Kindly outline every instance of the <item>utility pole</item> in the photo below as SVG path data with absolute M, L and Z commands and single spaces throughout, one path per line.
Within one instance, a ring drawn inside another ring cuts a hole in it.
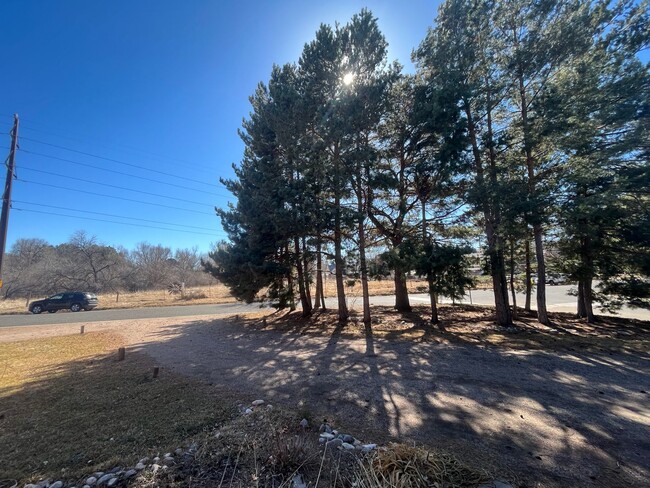
M 7 167 L 7 172 L 4 191 L 2 199 L 2 209 L 0 217 L 0 287 L 2 287 L 2 269 L 6 245 L 7 232 L 8 228 L 9 212 L 11 204 L 11 193 L 15 170 L 15 155 L 17 147 L 19 120 L 18 114 L 14 114 L 14 123 L 13 128 L 10 134 L 12 138 L 10 152 L 6 163 Z

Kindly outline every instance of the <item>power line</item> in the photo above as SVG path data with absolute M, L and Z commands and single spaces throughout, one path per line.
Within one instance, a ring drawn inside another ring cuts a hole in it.
M 151 182 L 169 186 L 193 191 L 215 196 L 230 198 L 227 195 L 211 192 L 190 187 L 166 182 L 159 180 L 131 174 L 97 166 L 68 159 L 23 149 L 20 149 L 21 152 L 34 155 L 56 160 L 103 171 Z
M 214 173 L 214 168 L 204 164 L 190 163 L 186 160 L 171 157 L 159 154 L 137 147 L 120 144 L 110 144 L 94 142 L 92 144 L 102 148 L 122 150 L 133 151 L 148 155 L 161 160 L 165 161 L 170 165 L 173 160 L 177 166 L 177 162 L 185 163 L 183 166 L 190 169 L 204 168 L 200 171 Z M 53 127 L 28 118 L 28 125 L 21 127 L 27 130 L 77 142 L 86 143 L 84 135 L 79 134 L 75 134 L 78 138 L 71 137 L 68 135 L 64 135 L 54 132 L 50 132 L 29 126 L 32 124 L 47 128 Z M 3 117 L 12 117 L 4 114 L 0 114 Z
M 75 188 L 61 186 L 44 183 L 23 179 L 22 178 L 18 181 L 25 183 L 34 184 L 42 186 L 87 194 L 95 196 L 99 196 L 138 203 L 165 208 L 206 215 L 210 215 L 214 216 L 214 213 L 206 212 L 167 205 L 149 202 L 112 195 L 104 194 L 82 190 Z
M 210 207 L 214 208 L 214 205 L 185 199 L 178 198 L 160 194 L 133 189 L 111 184 L 89 180 L 75 176 L 73 180 L 93 184 L 123 190 L 144 194 L 157 197 L 170 199 L 176 201 Z M 58 177 L 70 178 L 70 176 L 26 167 L 21 164 L 20 169 Z
M 26 137 L 21 137 L 21 140 L 25 140 L 52 147 L 76 153 L 119 164 L 144 170 L 174 178 L 180 179 L 208 186 L 220 186 L 225 188 L 225 185 L 208 183 L 203 181 L 185 177 L 165 172 L 126 162 L 115 159 L 97 155 L 71 148 Z
M 17 200 L 12 200 L 16 203 L 19 203 L 44 207 L 62 210 L 78 212 L 125 219 L 144 222 L 161 224 L 166 225 L 170 225 L 195 229 L 211 231 L 214 231 L 214 229 L 196 226 L 159 221 L 126 216 L 106 213 L 90 211 L 58 206 L 37 203 Z M 216 230 L 216 232 L 222 232 L 217 230 Z
M 201 235 L 214 236 L 214 233 L 206 233 L 182 230 L 180 229 L 171 229 L 143 224 L 139 224 L 115 221 L 104 219 L 100 219 L 55 213 L 30 209 L 14 208 L 12 209 L 16 211 L 28 212 L 63 217 L 74 218 L 84 220 L 103 222 L 124 225 L 139 227 L 143 227 L 176 232 Z

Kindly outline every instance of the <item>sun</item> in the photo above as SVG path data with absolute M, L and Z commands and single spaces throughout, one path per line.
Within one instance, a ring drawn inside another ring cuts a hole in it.
M 353 83 L 354 79 L 354 74 L 352 73 L 346 73 L 343 78 L 343 82 L 345 85 L 349 85 Z

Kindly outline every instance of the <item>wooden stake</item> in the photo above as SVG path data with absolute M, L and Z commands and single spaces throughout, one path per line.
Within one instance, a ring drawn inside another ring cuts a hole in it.
M 153 369 L 153 377 L 154 379 L 158 377 L 159 371 L 159 367 L 157 366 L 156 365 Z
M 124 347 L 120 347 L 118 350 L 118 361 L 123 361 L 125 358 L 125 349 Z
M 80 334 L 84 334 L 85 328 L 84 324 L 83 326 L 82 324 L 80 327 Z

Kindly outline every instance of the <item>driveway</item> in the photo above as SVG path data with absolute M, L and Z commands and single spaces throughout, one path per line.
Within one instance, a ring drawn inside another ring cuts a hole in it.
M 404 340 L 398 336 L 354 335 L 341 328 L 321 330 L 295 328 L 285 332 L 261 327 L 258 319 L 247 325 L 218 317 L 185 317 L 107 322 L 88 325 L 86 330 L 119 330 L 131 348 L 152 355 L 161 365 L 214 385 L 241 392 L 242 402 L 260 398 L 331 419 L 335 424 L 369 442 L 383 442 L 392 438 L 420 442 L 453 450 L 474 464 L 495 466 L 498 472 L 525 487 L 646 487 L 650 471 L 650 355 L 631 353 L 623 347 L 580 352 L 559 342 L 556 349 L 514 348 L 449 340 Z M 0 341 L 77 332 L 77 325 L 52 326 L 11 328 L 0 330 Z

